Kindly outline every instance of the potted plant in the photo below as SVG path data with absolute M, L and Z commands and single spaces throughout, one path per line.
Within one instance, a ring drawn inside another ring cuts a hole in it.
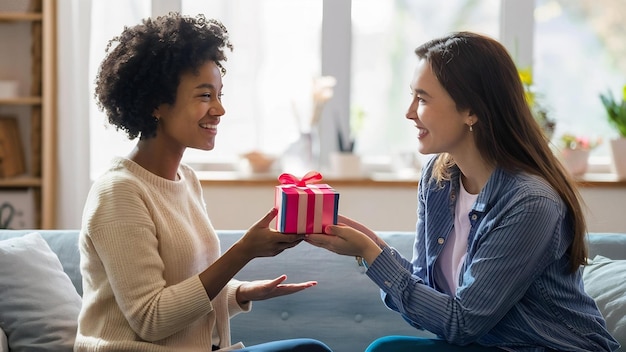
M 547 139 L 551 140 L 557 123 L 549 116 L 548 111 L 541 103 L 538 95 L 533 88 L 533 77 L 532 70 L 529 66 L 528 68 L 518 69 L 518 73 L 523 86 L 527 102 L 535 119 L 542 129 Z
M 560 156 L 564 166 L 573 176 L 581 176 L 586 173 L 587 170 L 590 151 L 599 145 L 603 141 L 600 139 L 591 139 L 587 137 L 566 133 L 559 138 Z
M 613 161 L 612 166 L 614 172 L 620 180 L 626 179 L 626 84 L 623 88 L 621 100 L 616 100 L 610 90 L 605 93 L 607 94 L 600 94 L 600 98 L 606 112 L 606 115 L 611 126 L 613 126 L 618 133 L 619 137 L 614 139 L 610 140 L 610 146 Z

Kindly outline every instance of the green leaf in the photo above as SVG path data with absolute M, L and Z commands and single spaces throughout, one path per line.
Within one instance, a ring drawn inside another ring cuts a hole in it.
M 612 93 L 609 91 L 605 94 L 600 94 L 600 98 L 603 105 L 607 114 L 607 117 L 610 124 L 619 133 L 621 137 L 626 137 L 626 102 L 623 98 L 622 101 L 618 103 L 615 99 Z

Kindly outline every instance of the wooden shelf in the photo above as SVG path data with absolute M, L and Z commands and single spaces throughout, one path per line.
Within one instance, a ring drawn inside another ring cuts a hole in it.
M 0 12 L 0 22 L 5 22 L 28 21 L 43 21 L 43 14 L 39 13 L 29 12 Z
M 32 96 L 28 97 L 24 97 L 10 98 L 9 99 L 3 98 L 5 99 L 0 98 L 0 105 L 41 105 L 42 103 L 42 97 L 39 97 Z
M 19 176 L 21 177 L 5 178 L 0 178 L 0 188 L 22 188 L 37 187 L 41 187 L 42 183 L 42 179 L 37 177 L 25 176 Z
M 56 139 L 56 96 L 57 92 L 56 75 L 56 0 L 8 0 L 0 0 L 0 22 L 0 31 L 3 31 L 3 47 L 8 50 L 19 47 L 14 56 L 2 60 L 2 72 L 18 71 L 22 85 L 28 86 L 28 91 L 17 97 L 0 99 L 0 106 L 29 107 L 28 109 L 12 109 L 27 138 L 22 138 L 27 163 L 26 173 L 13 177 L 0 178 L 0 199 L 3 191 L 10 195 L 15 190 L 27 190 L 26 195 L 32 196 L 34 227 L 40 229 L 54 229 L 56 217 L 56 178 L 57 172 Z M 24 75 L 21 71 L 26 64 L 31 70 Z M 30 50 L 24 50 L 26 45 L 30 45 Z

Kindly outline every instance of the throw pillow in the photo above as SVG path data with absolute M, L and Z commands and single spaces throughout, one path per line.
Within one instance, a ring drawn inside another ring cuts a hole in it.
M 597 255 L 593 259 L 590 265 L 585 266 L 583 273 L 583 279 L 586 291 L 596 302 L 606 321 L 608 330 L 618 341 L 622 346 L 626 346 L 626 260 L 612 260 L 603 256 Z
M 2 329 L 0 327 L 0 352 L 9 352 L 8 345 L 8 343 L 6 335 Z
M 7 334 L 9 348 L 14 352 L 25 351 L 58 351 L 72 351 L 77 329 L 77 320 L 81 305 L 81 299 L 68 276 L 64 272 L 59 259 L 39 233 L 30 233 L 23 236 L 0 241 L 0 311 L 0 328 Z

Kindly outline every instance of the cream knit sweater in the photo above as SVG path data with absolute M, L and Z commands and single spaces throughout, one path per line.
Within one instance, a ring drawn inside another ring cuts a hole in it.
M 207 214 L 200 184 L 193 170 L 183 164 L 179 169 L 177 181 L 166 180 L 151 173 L 128 159 L 116 158 L 109 170 L 94 183 L 85 205 L 80 236 L 81 272 L 83 276 L 83 301 L 74 351 L 211 351 L 211 345 L 230 346 L 229 318 L 236 314 L 250 309 L 249 305 L 243 307 L 236 303 L 235 294 L 240 281 L 232 280 L 214 300 L 210 301 L 197 275 L 220 257 L 220 244 Z

